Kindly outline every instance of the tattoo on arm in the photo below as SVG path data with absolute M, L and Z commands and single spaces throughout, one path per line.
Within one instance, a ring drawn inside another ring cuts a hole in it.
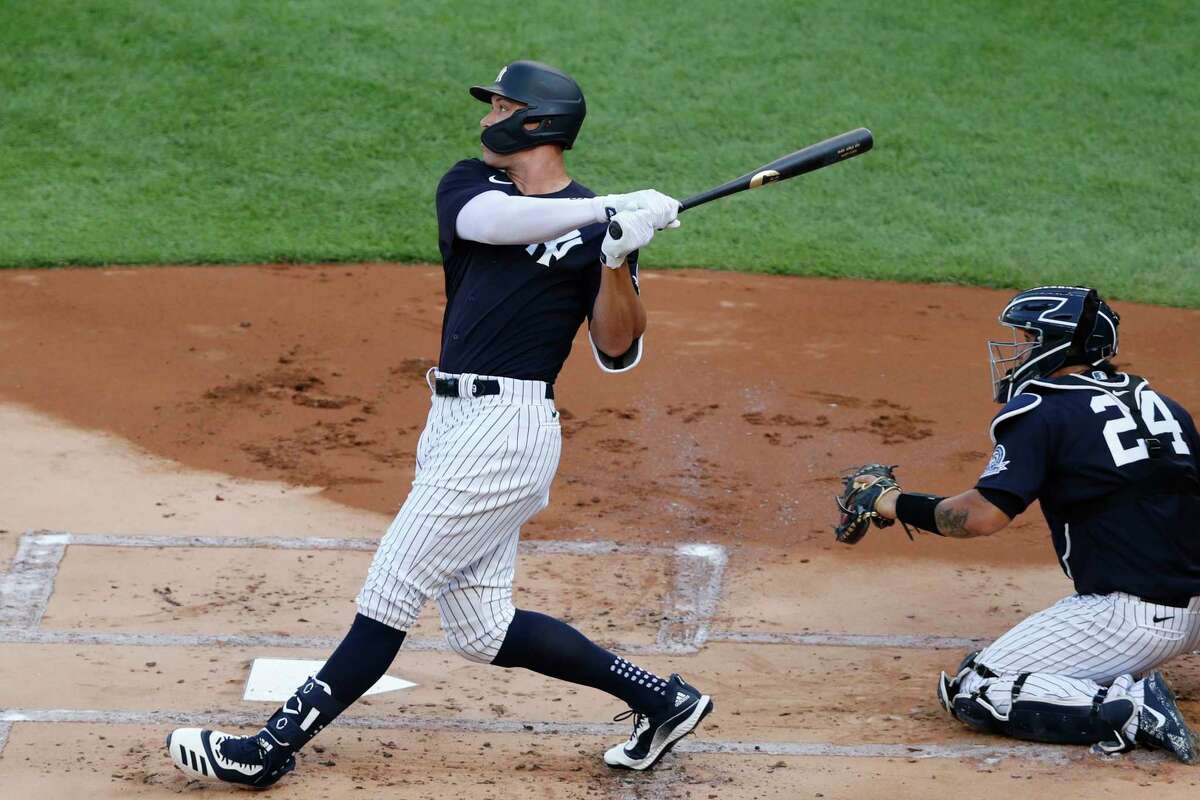
M 944 536 L 956 538 L 970 538 L 974 535 L 966 529 L 966 524 L 969 514 L 966 509 L 959 510 L 954 508 L 948 503 L 943 501 L 937 505 L 934 512 L 939 532 Z

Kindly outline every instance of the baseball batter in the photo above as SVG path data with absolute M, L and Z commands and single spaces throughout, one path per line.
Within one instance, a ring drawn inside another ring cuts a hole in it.
M 1018 333 L 1011 342 L 989 342 L 995 399 L 1005 405 L 991 424 L 994 452 L 973 489 L 949 498 L 902 492 L 889 467 L 870 464 L 847 477 L 837 538 L 852 543 L 862 537 L 871 521 L 882 528 L 896 521 L 943 536 L 964 538 L 994 534 L 1039 499 L 1063 571 L 1073 582 L 1077 593 L 1026 619 L 983 650 L 967 656 L 953 675 L 942 674 L 937 687 L 940 703 L 951 715 L 974 729 L 1042 742 L 1090 744 L 1100 753 L 1120 753 L 1141 745 L 1168 750 L 1187 764 L 1196 760 L 1196 743 L 1158 667 L 1172 658 L 1200 647 L 1200 462 L 1200 437 L 1189 412 L 1141 377 L 1116 371 L 1109 360 L 1117 353 L 1119 316 L 1090 288 L 1047 286 L 1021 292 L 1004 308 L 999 321 Z
M 357 601 L 359 611 L 346 637 L 318 673 L 297 690 L 255 735 L 241 736 L 194 728 L 173 731 L 166 743 L 174 764 L 193 777 L 262 788 L 294 769 L 296 752 L 384 675 L 427 599 L 435 598 L 450 648 L 469 660 L 508 668 L 519 667 L 607 692 L 630 706 L 618 719 L 633 717 L 632 736 L 603 755 L 608 766 L 647 770 L 713 709 L 713 701 L 676 674 L 664 679 L 604 649 L 558 619 L 512 606 L 512 587 L 520 526 L 547 505 L 562 446 L 554 384 L 580 325 L 587 319 L 593 352 L 603 370 L 630 370 L 640 360 L 646 316 L 638 295 L 637 250 L 651 242 L 656 230 L 677 226 L 678 201 L 653 190 L 598 197 L 568 176 L 562 151 L 572 147 L 586 114 L 584 96 L 575 81 L 559 70 L 536 62 L 519 60 L 503 68 L 492 84 L 471 87 L 471 94 L 490 106 L 482 121 L 482 160 L 461 160 L 440 180 L 436 198 L 446 297 L 439 365 L 429 376 L 431 408 L 417 448 L 412 491 L 380 543 Z M 609 217 L 618 221 L 623 234 L 616 241 L 607 234 Z

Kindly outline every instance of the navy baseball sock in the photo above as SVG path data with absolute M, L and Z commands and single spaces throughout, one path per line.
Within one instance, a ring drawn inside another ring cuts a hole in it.
M 335 698 L 344 705 L 350 705 L 360 697 L 384 675 L 394 660 L 405 638 L 406 633 L 357 613 L 349 631 L 317 675 L 319 679 L 329 685 Z
M 272 758 L 280 759 L 301 748 L 384 675 L 394 659 L 405 637 L 405 633 L 359 614 L 345 637 L 316 676 L 305 682 L 272 716 L 257 737 L 272 752 Z
M 520 667 L 554 678 L 595 688 L 617 697 L 639 712 L 652 713 L 666 704 L 666 681 L 595 644 L 567 623 L 542 614 L 518 609 L 492 664 L 505 668 Z

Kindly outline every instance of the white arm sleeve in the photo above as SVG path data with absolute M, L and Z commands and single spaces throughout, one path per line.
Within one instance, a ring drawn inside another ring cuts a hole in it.
M 456 219 L 456 232 L 459 238 L 494 245 L 532 244 L 552 240 L 566 233 L 584 226 L 605 221 L 608 215 L 600 198 L 539 198 L 508 195 L 500 191 L 486 191 L 474 197 L 463 206 Z

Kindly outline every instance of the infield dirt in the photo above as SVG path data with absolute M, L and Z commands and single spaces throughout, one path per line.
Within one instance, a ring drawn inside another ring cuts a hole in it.
M 598 763 L 612 735 L 437 728 L 458 721 L 590 725 L 621 710 L 596 692 L 464 663 L 441 651 L 402 652 L 393 669 L 419 688 L 373 698 L 358 714 L 435 720 L 430 730 L 330 729 L 287 783 L 288 797 L 352 797 L 358 788 L 396 797 L 929 797 L 1012 791 L 1073 797 L 1194 794 L 1193 771 L 1144 753 L 1107 763 L 1061 747 L 999 756 L 926 757 L 926 745 L 1007 747 L 1007 741 L 973 735 L 939 713 L 932 689 L 937 670 L 958 663 L 959 649 L 911 647 L 918 636 L 987 638 L 1069 591 L 1035 508 L 990 541 L 954 542 L 877 530 L 856 548 L 834 547 L 830 528 L 841 469 L 867 460 L 897 463 L 906 486 L 944 494 L 969 487 L 988 459 L 991 404 L 984 343 L 1009 292 L 685 271 L 644 274 L 643 291 L 650 318 L 644 362 L 625 376 L 601 374 L 582 335 L 556 387 L 566 441 L 550 507 L 526 526 L 525 540 L 604 540 L 632 546 L 707 542 L 727 548 L 729 561 L 710 628 L 730 634 L 773 635 L 772 644 L 714 640 L 693 653 L 636 657 L 659 672 L 678 670 L 716 695 L 717 711 L 694 739 L 651 776 L 612 775 Z M 0 572 L 7 569 L 20 534 L 33 529 L 128 535 L 378 538 L 406 493 L 429 395 L 423 375 L 436 358 L 443 299 L 439 268 L 365 265 L 0 271 L 0 466 Z M 54 632 L 98 631 L 196 636 L 250 633 L 337 638 L 348 624 L 369 553 L 72 547 L 61 563 L 41 627 Z M 272 709 L 240 699 L 247 664 L 256 655 L 324 656 L 324 650 L 188 644 L 130 646 L 113 642 L 7 641 L 0 650 L 0 709 L 265 714 Z M 141 724 L 16 721 L 0 756 L 0 786 L 19 796 L 159 797 L 196 788 L 170 766 L 159 744 L 170 725 L 149 718 Z M 522 556 L 517 604 L 563 615 L 607 643 L 642 646 L 652 642 L 674 566 L 616 552 L 599 558 Z M 1120 363 L 1193 409 L 1200 409 L 1200 376 L 1181 355 L 1200 335 L 1200 312 L 1117 303 L 1124 337 Z M 779 755 L 734 751 L 743 742 L 914 746 L 913 755 Z M 1200 722 L 1200 659 L 1189 655 L 1167 669 L 1189 714 Z M 784 634 L 899 637 L 900 645 L 786 643 Z M 436 614 L 429 613 L 416 633 L 436 637 Z

